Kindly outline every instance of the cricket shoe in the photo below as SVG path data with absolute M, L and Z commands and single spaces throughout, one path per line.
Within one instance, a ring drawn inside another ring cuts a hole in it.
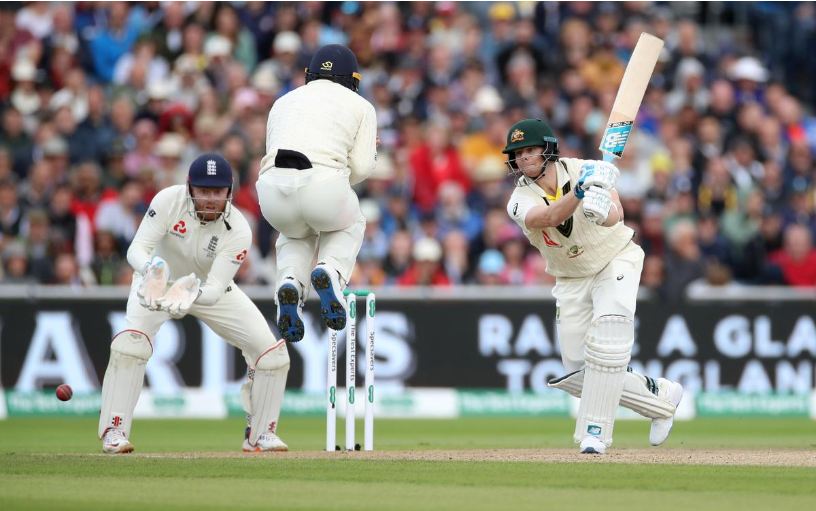
M 320 301 L 321 317 L 329 329 L 337 331 L 344 330 L 346 323 L 346 311 L 338 274 L 334 269 L 324 263 L 320 263 L 314 269 L 311 274 L 311 281 L 319 297 Z
M 134 448 L 127 438 L 126 434 L 121 430 L 117 428 L 108 428 L 104 433 L 102 438 L 103 444 L 103 452 L 107 454 L 121 454 L 133 452 Z
M 667 400 L 673 404 L 676 408 L 679 404 L 683 395 L 683 388 L 681 384 L 660 377 L 656 382 L 658 387 L 658 396 Z M 652 420 L 649 438 L 651 446 L 657 446 L 662 444 L 668 437 L 673 425 L 674 416 L 664 419 L 660 418 Z
M 581 440 L 580 445 L 580 454 L 604 454 L 606 450 L 606 445 L 599 438 L 595 436 L 587 435 Z
M 288 447 L 275 433 L 268 431 L 260 435 L 259 436 L 254 446 L 250 444 L 248 436 L 249 431 L 247 430 L 242 448 L 243 452 L 283 452 L 288 451 Z
M 299 291 L 296 283 L 290 279 L 286 279 L 277 292 L 278 311 L 277 324 L 279 330 L 283 338 L 288 342 L 297 342 L 303 339 L 305 330 L 302 315 L 302 304 Z

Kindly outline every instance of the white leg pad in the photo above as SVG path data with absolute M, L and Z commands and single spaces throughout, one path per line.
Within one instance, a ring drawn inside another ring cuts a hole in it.
M 650 419 L 668 419 L 674 415 L 676 407 L 666 394 L 666 386 L 659 386 L 657 380 L 635 372 L 630 368 L 625 375 L 623 389 L 620 400 L 620 405 Z M 547 386 L 563 390 L 576 398 L 581 398 L 584 381 L 584 369 L 582 369 L 549 381 Z
M 98 434 L 100 439 L 108 428 L 114 427 L 123 430 L 129 438 L 132 422 L 132 416 L 144 383 L 145 366 L 152 353 L 152 346 L 146 334 L 136 330 L 124 330 L 115 336 L 111 345 L 111 354 L 103 382 L 101 400 L 102 401 Z
M 249 440 L 250 445 L 254 446 L 259 436 L 268 431 L 275 432 L 280 414 L 290 362 L 285 342 L 280 341 L 263 352 L 255 363 L 254 376 L 251 382 L 249 394 L 250 435 Z
M 634 338 L 634 329 L 632 320 L 624 316 L 614 315 L 601 316 L 590 328 L 585 345 L 585 371 L 584 382 L 574 437 L 577 444 L 587 435 L 599 437 L 607 446 L 611 446 L 615 414 L 620 401 Z

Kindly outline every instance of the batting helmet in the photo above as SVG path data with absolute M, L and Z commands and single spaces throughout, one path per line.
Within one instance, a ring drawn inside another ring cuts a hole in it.
M 312 58 L 306 71 L 306 83 L 319 79 L 327 79 L 357 92 L 362 76 L 359 72 L 359 68 L 356 56 L 349 48 L 338 44 L 325 45 L 317 51 Z

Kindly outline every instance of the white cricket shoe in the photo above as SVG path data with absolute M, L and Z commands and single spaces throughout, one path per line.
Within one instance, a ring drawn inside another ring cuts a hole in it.
M 682 384 L 662 378 L 656 380 L 658 388 L 658 396 L 667 400 L 673 404 L 676 408 L 679 404 L 683 395 L 683 389 Z M 668 437 L 672 428 L 674 416 L 666 419 L 653 419 L 651 425 L 649 438 L 651 446 L 657 446 L 662 444 Z
M 580 445 L 580 454 L 604 454 L 606 450 L 606 445 L 599 438 L 595 436 L 587 435 L 581 440 Z
M 120 429 L 111 427 L 107 429 L 103 435 L 103 452 L 107 454 L 121 454 L 133 452 L 134 448 L 127 438 L 126 434 Z
M 243 446 L 243 452 L 281 452 L 288 451 L 288 447 L 274 432 L 269 431 L 258 436 L 255 446 L 250 445 L 248 437 L 244 439 Z

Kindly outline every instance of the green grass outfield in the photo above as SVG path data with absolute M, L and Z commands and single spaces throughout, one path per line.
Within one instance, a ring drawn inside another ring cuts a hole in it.
M 266 455 L 252 456 L 182 458 L 185 452 L 238 452 L 242 438 L 242 420 L 193 421 L 143 420 L 136 422 L 132 436 L 138 455 L 101 456 L 95 420 L 37 418 L 0 421 L 0 510 L 73 509 L 81 510 L 248 509 L 299 509 L 412 510 L 445 509 L 479 510 L 632 509 L 703 511 L 707 510 L 816 509 L 816 467 L 659 464 L 661 447 L 650 451 L 659 463 L 564 462 L 365 459 L 354 453 L 336 453 L 329 458 Z M 463 419 L 454 421 L 387 420 L 377 421 L 376 446 L 381 451 L 420 451 L 477 450 L 500 449 L 569 449 L 578 453 L 571 443 L 573 421 L 565 419 Z M 675 450 L 747 449 L 769 453 L 773 450 L 798 450 L 809 459 L 816 456 L 816 422 L 802 419 L 700 419 L 677 424 L 665 448 Z M 279 432 L 293 451 L 318 451 L 323 447 L 325 419 L 285 419 Z M 623 420 L 616 425 L 615 452 L 646 448 L 649 422 Z M 338 421 L 338 440 L 343 438 L 342 424 Z M 362 438 L 362 422 L 358 421 L 358 439 Z

